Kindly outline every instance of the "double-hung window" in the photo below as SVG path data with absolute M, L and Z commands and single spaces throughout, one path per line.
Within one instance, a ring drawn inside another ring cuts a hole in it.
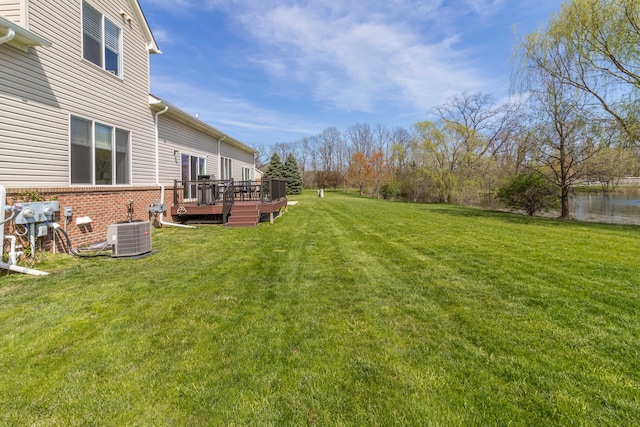
M 71 118 L 70 133 L 71 184 L 96 185 L 130 185 L 130 132 L 125 130 L 72 116 Z
M 206 170 L 206 165 L 205 158 L 182 153 L 181 156 L 181 173 L 183 181 L 195 181 L 198 179 L 198 175 L 204 175 Z M 196 186 L 195 182 L 184 186 L 184 199 L 194 199 L 197 197 Z
M 82 3 L 83 13 L 83 58 L 106 70 L 117 76 L 122 77 L 122 30 L 113 22 L 85 2 Z

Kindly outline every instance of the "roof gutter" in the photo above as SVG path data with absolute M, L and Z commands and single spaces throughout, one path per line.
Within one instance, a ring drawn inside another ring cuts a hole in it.
M 217 140 L 218 139 L 226 140 L 228 144 L 247 152 L 257 153 L 258 151 L 235 139 L 231 136 L 184 111 L 168 102 L 150 94 L 149 97 L 149 104 L 156 106 L 153 111 L 157 111 L 165 106 L 169 106 L 170 110 L 167 114 L 172 117 L 177 119 L 182 122 L 211 136 Z
M 0 45 L 8 42 L 14 39 L 15 35 L 15 32 L 13 28 L 9 28 L 8 31 L 8 33 L 4 36 L 0 37 Z

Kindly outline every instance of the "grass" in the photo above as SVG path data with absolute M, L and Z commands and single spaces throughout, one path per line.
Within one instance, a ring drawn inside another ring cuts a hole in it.
M 137 260 L 49 257 L 37 268 L 54 273 L 42 278 L 13 274 L 0 278 L 0 425 L 631 425 L 640 424 L 640 282 L 637 258 L 640 248 L 640 228 L 531 218 L 451 206 L 392 203 L 327 192 L 322 200 L 309 193 L 291 199 L 300 201 L 273 224 L 245 230 L 206 225 L 195 230 L 168 228 L 153 231 L 154 255 Z

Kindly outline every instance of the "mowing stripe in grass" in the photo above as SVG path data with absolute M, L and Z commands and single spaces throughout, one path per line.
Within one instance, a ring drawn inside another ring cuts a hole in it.
M 0 277 L 0 395 L 0 425 L 46 424 L 255 425 L 431 425 L 556 424 L 634 425 L 640 420 L 639 295 L 636 257 L 640 249 L 639 228 L 539 219 L 451 206 L 392 203 L 329 191 L 322 200 L 307 192 L 277 222 L 246 230 L 204 225 L 195 230 L 168 228 L 154 231 L 153 242 L 158 254 L 138 260 L 80 260 L 63 256 L 49 257 L 37 268 L 56 273 L 43 279 L 12 275 Z

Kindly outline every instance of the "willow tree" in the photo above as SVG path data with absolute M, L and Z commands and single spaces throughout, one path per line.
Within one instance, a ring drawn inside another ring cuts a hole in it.
M 458 181 L 456 173 L 463 151 L 461 138 L 452 125 L 442 122 L 423 121 L 414 124 L 415 143 L 414 152 L 419 161 L 421 175 L 426 179 L 426 191 L 434 196 L 436 201 L 442 203 L 446 202 L 451 203 L 456 201 Z
M 463 93 L 449 98 L 445 103 L 434 108 L 434 112 L 438 119 L 437 126 L 445 132 L 450 140 L 449 146 L 455 145 L 457 157 L 455 167 L 460 190 L 467 194 L 463 197 L 472 201 L 479 193 L 495 188 L 500 181 L 500 177 L 502 170 L 498 168 L 497 158 L 505 152 L 507 147 L 519 129 L 519 124 L 522 120 L 517 104 L 509 102 L 499 105 L 491 94 L 475 93 Z
M 628 138 L 636 144 L 640 143 L 639 111 L 637 106 L 640 99 L 640 0 L 573 0 L 563 4 L 560 12 L 553 16 L 547 26 L 525 36 L 516 49 L 516 82 L 530 85 L 531 69 L 541 69 L 563 84 L 584 92 L 618 122 Z

